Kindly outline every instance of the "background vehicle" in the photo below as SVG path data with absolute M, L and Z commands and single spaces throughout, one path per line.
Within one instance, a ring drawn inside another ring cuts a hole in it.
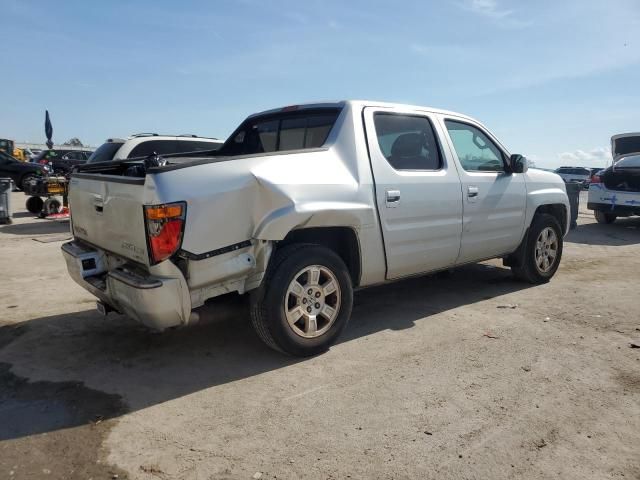
M 13 151 L 13 155 L 12 156 L 22 162 L 24 162 L 28 161 L 28 156 L 23 149 L 16 147 L 15 147 Z
M 100 308 L 118 310 L 149 326 L 160 329 L 189 323 L 198 317 L 194 310 L 210 298 L 231 292 L 250 293 L 252 320 L 255 330 L 268 346 L 295 355 L 311 355 L 323 351 L 336 340 L 351 315 L 353 287 L 363 287 L 496 257 L 502 257 L 518 278 L 533 283 L 546 282 L 556 273 L 562 253 L 563 237 L 568 230 L 569 205 L 564 184 L 556 174 L 528 169 L 525 157 L 510 154 L 482 124 L 464 115 L 434 109 L 384 103 L 348 102 L 292 106 L 249 116 L 212 157 L 109 162 L 83 165 L 71 176 L 69 194 L 74 240 L 61 247 L 72 278 L 100 299 Z
M 99 147 L 89 159 L 87 163 L 93 163 L 139 157 L 144 157 L 154 154 L 163 155 L 181 153 L 187 153 L 199 151 L 211 151 L 216 150 L 224 143 L 218 139 L 201 137 L 190 135 L 170 136 L 151 133 L 143 133 L 130 136 L 127 140 L 117 138 L 107 139 L 105 143 Z
M 613 165 L 593 176 L 589 190 L 587 209 L 594 210 L 595 219 L 600 223 L 608 224 L 614 222 L 617 217 L 623 216 L 640 215 L 640 133 L 627 133 L 613 136 L 611 140 L 612 144 Z
M 589 169 L 581 167 L 560 167 L 554 171 L 566 182 L 578 182 L 582 183 L 584 188 L 588 188 L 590 182 L 591 176 L 591 172 Z
M 22 189 L 32 179 L 41 176 L 46 176 L 48 172 L 47 168 L 42 165 L 34 164 L 20 161 L 3 151 L 0 151 L 0 177 L 8 177 L 12 179 L 16 187 Z
M 15 148 L 15 145 L 13 140 L 5 139 L 0 139 L 0 151 L 2 151 L 12 156 L 13 156 L 13 152 Z
M 86 163 L 93 152 L 89 150 L 48 149 L 43 151 L 32 160 L 33 163 L 37 163 L 48 166 L 50 171 L 55 174 L 66 174 L 70 172 L 74 166 Z

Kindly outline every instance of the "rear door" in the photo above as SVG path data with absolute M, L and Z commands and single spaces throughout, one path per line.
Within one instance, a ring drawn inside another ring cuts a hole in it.
M 514 251 L 520 243 L 524 227 L 526 200 L 526 186 L 523 174 L 514 174 L 506 171 L 507 155 L 482 127 L 467 120 L 454 117 L 445 117 L 444 126 L 447 130 L 450 148 L 460 167 L 463 201 L 463 228 L 460 254 L 457 263 L 462 264 L 502 255 Z
M 423 112 L 384 109 L 369 107 L 363 110 L 371 164 L 375 182 L 376 200 L 381 223 L 387 262 L 387 278 L 391 279 L 413 274 L 445 268 L 454 264 L 459 252 L 462 227 L 462 197 L 459 178 L 455 166 L 445 159 L 438 138 L 437 127 L 430 114 Z

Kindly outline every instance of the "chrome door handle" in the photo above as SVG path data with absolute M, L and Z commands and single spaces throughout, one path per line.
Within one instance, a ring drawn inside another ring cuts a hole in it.
M 387 207 L 392 208 L 396 207 L 399 203 L 400 199 L 400 191 L 398 190 L 387 190 L 385 193 L 385 199 Z
M 473 198 L 473 197 L 477 197 L 479 194 L 479 190 L 477 186 L 468 186 L 467 193 L 468 197 Z

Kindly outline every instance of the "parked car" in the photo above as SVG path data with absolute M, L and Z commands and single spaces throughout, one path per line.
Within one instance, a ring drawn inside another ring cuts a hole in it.
M 89 159 L 87 163 L 94 163 L 138 157 L 146 157 L 153 154 L 161 155 L 190 153 L 199 151 L 206 152 L 217 150 L 224 142 L 214 138 L 199 137 L 195 135 L 182 135 L 176 136 L 160 135 L 153 133 L 144 133 L 131 136 L 127 139 L 110 138 L 106 140 L 104 144 L 99 147 Z
M 12 179 L 15 186 L 23 190 L 29 183 L 33 179 L 37 177 L 48 175 L 48 167 L 42 165 L 22 162 L 5 152 L 0 150 L 0 177 L 8 177 Z
M 613 161 L 613 165 L 597 173 L 592 178 L 589 190 L 587 208 L 593 210 L 597 222 L 605 224 L 613 223 L 617 217 L 625 217 L 635 215 L 640 215 L 640 132 L 616 135 L 611 138 Z
M 48 149 L 43 151 L 31 160 L 33 163 L 37 163 L 48 166 L 50 171 L 57 175 L 61 175 L 68 174 L 76 166 L 86 163 L 87 161 L 93 153 L 93 151 L 87 150 Z
M 497 257 L 502 258 L 518 278 L 534 284 L 549 281 L 558 267 L 569 222 L 569 204 L 564 183 L 553 173 L 527 169 L 526 158 L 512 154 L 480 123 L 465 115 L 428 108 L 373 102 L 347 101 L 338 103 L 291 106 L 249 116 L 212 157 L 125 161 L 83 165 L 71 176 L 69 196 L 74 239 L 61 247 L 71 277 L 98 298 L 100 311 L 117 310 L 153 328 L 162 329 L 197 321 L 196 309 L 209 299 L 229 292 L 250 293 L 253 326 L 265 344 L 293 355 L 312 355 L 325 350 L 339 337 L 351 314 L 354 289 Z
M 606 169 L 606 167 L 596 167 L 594 168 L 589 168 L 591 176 L 592 177 L 602 171 Z
M 590 181 L 591 177 L 591 173 L 589 169 L 581 167 L 560 167 L 554 171 L 566 182 L 578 182 L 582 184 L 584 188 L 588 188 Z

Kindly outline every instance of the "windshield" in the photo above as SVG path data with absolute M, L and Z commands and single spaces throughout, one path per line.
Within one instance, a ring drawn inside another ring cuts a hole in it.
M 86 163 L 93 163 L 109 161 L 113 160 L 116 153 L 123 144 L 123 142 L 106 142 L 93 152 Z

